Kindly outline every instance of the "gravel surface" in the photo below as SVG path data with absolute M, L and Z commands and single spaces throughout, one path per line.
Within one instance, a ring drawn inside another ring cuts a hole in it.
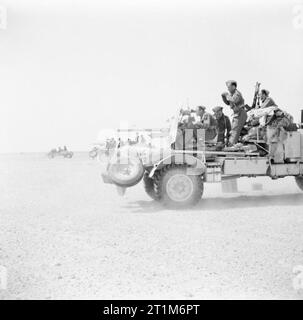
M 176 211 L 164 209 L 146 195 L 141 184 L 128 190 L 124 197 L 118 197 L 114 186 L 104 185 L 100 177 L 99 162 L 88 159 L 87 154 L 76 154 L 73 159 L 58 158 L 50 160 L 43 154 L 0 155 L 0 265 L 6 267 L 8 276 L 7 289 L 0 289 L 0 299 L 125 299 L 146 298 L 163 299 L 207 299 L 211 298 L 228 299 L 236 298 L 243 299 L 303 299 L 303 292 L 293 288 L 294 266 L 303 265 L 303 195 L 291 177 L 275 181 L 265 178 L 238 180 L 239 192 L 234 194 L 222 194 L 220 184 L 206 184 L 203 198 L 196 208 L 190 210 Z M 252 183 L 262 183 L 263 190 L 253 191 Z

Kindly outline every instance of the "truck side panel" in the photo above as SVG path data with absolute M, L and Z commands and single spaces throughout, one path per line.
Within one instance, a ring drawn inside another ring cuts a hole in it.
M 302 175 L 303 173 L 303 163 L 290 163 L 288 164 L 273 164 L 271 167 L 270 171 L 270 175 L 273 177 L 279 177 L 297 175 Z
M 268 159 L 266 158 L 247 158 L 239 159 L 234 158 L 236 159 L 227 159 L 224 161 L 223 170 L 223 174 L 226 175 L 254 175 L 252 176 L 261 175 L 266 175 L 269 166 Z
M 301 140 L 303 140 L 303 135 L 299 132 L 287 132 L 287 137 L 284 143 L 285 156 L 283 157 L 287 160 L 300 160 L 301 156 Z

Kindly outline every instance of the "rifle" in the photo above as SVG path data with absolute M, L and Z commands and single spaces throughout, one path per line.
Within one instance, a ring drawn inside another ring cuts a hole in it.
M 255 107 L 259 108 L 260 104 L 260 94 L 259 96 L 260 87 L 261 83 L 257 82 L 255 86 L 255 91 L 253 101 L 251 108 L 252 109 L 257 108 Z

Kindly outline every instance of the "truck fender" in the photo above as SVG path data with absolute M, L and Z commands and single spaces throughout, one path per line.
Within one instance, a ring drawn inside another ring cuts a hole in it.
M 156 171 L 160 170 L 165 166 L 169 164 L 186 164 L 188 167 L 188 175 L 200 175 L 204 174 L 206 170 L 206 166 L 204 162 L 203 162 L 199 159 L 198 158 L 188 154 L 179 154 L 175 155 L 171 155 L 164 158 L 160 161 L 154 165 L 153 169 L 150 171 L 149 176 L 151 178 L 153 177 Z

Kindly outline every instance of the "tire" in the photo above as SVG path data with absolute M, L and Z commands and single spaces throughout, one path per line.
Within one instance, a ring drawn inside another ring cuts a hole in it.
M 123 187 L 130 187 L 136 185 L 142 178 L 144 174 L 144 168 L 142 162 L 137 158 L 119 158 L 117 161 L 117 159 L 113 162 L 109 164 L 108 169 L 108 174 L 111 180 L 117 185 Z
M 160 170 L 156 175 L 155 180 L 155 190 L 158 198 L 163 205 L 168 207 L 175 208 L 184 208 L 196 205 L 200 200 L 202 196 L 204 187 L 203 185 L 203 181 L 200 175 L 188 175 L 186 166 L 169 165 Z
M 303 191 L 303 176 L 296 176 L 295 179 L 297 184 L 299 188 Z
M 98 152 L 95 150 L 91 150 L 89 153 L 89 157 L 92 159 L 94 159 L 98 156 Z
M 155 190 L 154 179 L 153 179 L 149 177 L 149 172 L 145 172 L 143 178 L 144 188 L 148 196 L 154 200 L 158 200 L 158 196 Z

